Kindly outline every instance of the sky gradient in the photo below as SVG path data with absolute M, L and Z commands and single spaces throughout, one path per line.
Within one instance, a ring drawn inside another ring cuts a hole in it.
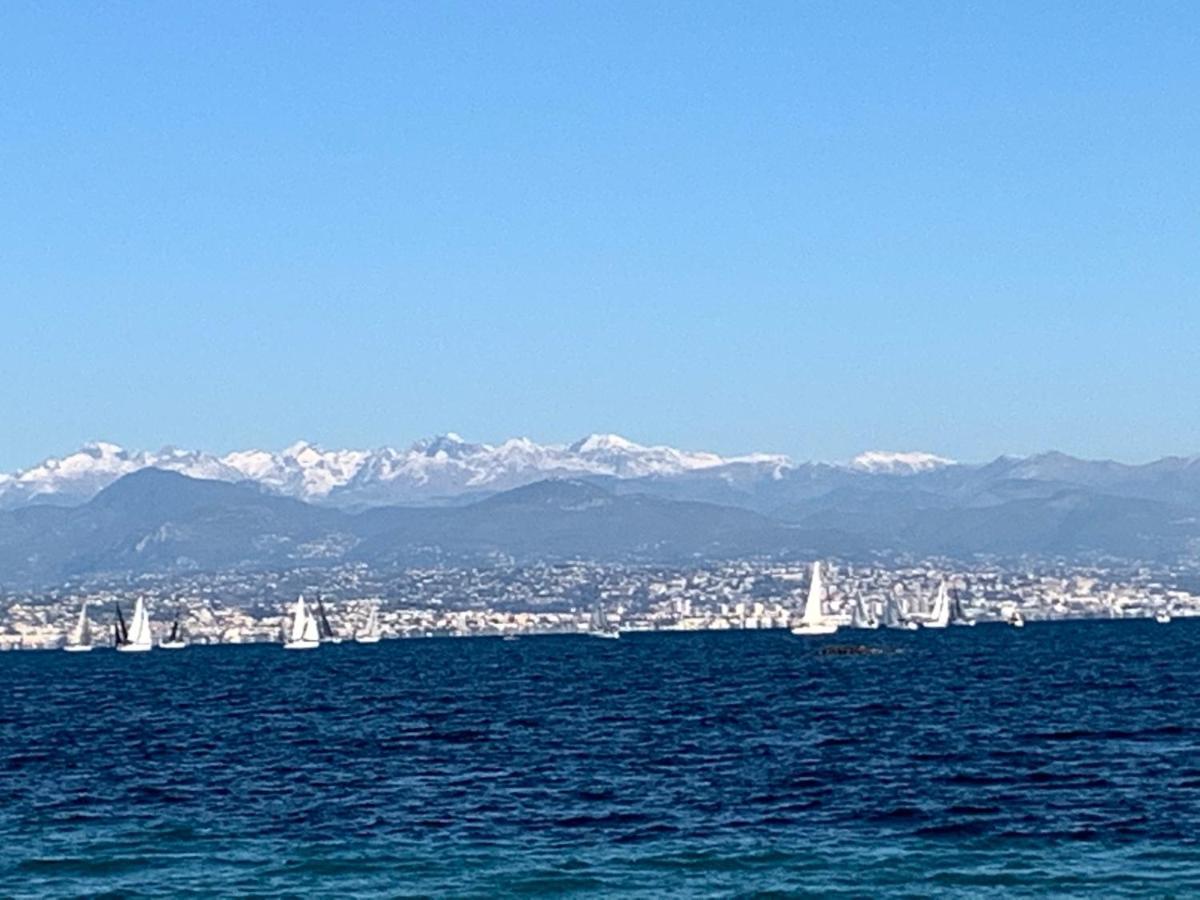
M 923 449 L 966 460 L 1049 449 L 1130 460 L 1200 452 L 1200 8 L 1194 4 L 622 3 L 6 4 L 0 9 L 0 410 L 0 470 L 18 468 L 99 438 L 133 447 L 280 448 L 301 437 L 330 446 L 380 446 L 452 429 L 475 441 L 525 435 L 548 442 L 611 430 L 640 441 L 725 451 L 774 450 L 802 459 L 842 459 L 868 448 Z

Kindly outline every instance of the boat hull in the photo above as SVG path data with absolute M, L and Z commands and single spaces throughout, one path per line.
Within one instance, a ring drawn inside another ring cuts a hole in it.
M 62 649 L 67 652 L 71 652 L 75 653 L 80 652 L 88 652 L 94 648 L 90 645 L 71 645 L 64 645 Z
M 121 644 L 116 647 L 118 652 L 132 653 L 141 652 L 147 652 L 152 649 L 152 645 L 144 644 Z
M 379 643 L 381 638 L 377 635 L 370 635 L 368 636 L 362 636 L 354 638 L 356 643 L 365 644 L 372 644 Z
M 838 624 L 825 624 L 803 624 L 792 627 L 790 630 L 793 635 L 800 636 L 818 636 L 835 634 L 839 629 Z
M 164 641 L 159 644 L 160 649 L 169 650 L 178 650 L 185 649 L 188 645 L 187 643 L 179 641 Z
M 620 632 L 588 632 L 589 636 L 594 638 L 610 640 L 615 640 L 620 638 Z
M 308 650 L 315 649 L 320 646 L 320 641 L 306 640 L 299 640 L 295 641 L 289 641 L 283 644 L 283 649 L 288 650 Z

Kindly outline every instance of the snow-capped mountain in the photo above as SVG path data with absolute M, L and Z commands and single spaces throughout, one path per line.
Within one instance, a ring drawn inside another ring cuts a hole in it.
M 281 451 L 249 450 L 220 455 L 167 447 L 157 453 L 127 450 L 110 443 L 91 443 L 73 453 L 0 478 L 0 509 L 39 503 L 74 505 L 85 502 L 116 479 L 144 468 L 166 469 L 197 478 L 235 482 L 250 481 L 270 492 L 303 500 L 346 506 L 418 503 L 509 489 L 551 477 L 600 476 L 624 480 L 648 477 L 668 478 L 694 472 L 750 471 L 774 478 L 792 465 L 786 456 L 765 454 L 726 457 L 713 453 L 638 444 L 614 434 L 594 434 L 568 445 L 540 444 L 525 438 L 514 438 L 497 445 L 468 442 L 453 432 L 418 442 L 405 450 L 386 447 L 374 450 L 327 450 L 302 441 Z
M 874 474 L 904 475 L 925 472 L 957 464 L 954 460 L 928 453 L 915 451 L 905 452 L 897 452 L 873 450 L 865 452 L 855 457 L 850 463 L 850 468 L 858 471 Z
M 223 480 L 251 480 L 276 493 L 308 500 L 323 498 L 352 479 L 371 455 L 370 451 L 350 450 L 326 451 L 302 440 L 279 452 L 270 452 L 261 450 L 235 451 L 222 458 L 220 462 L 236 473 L 235 477 Z
M 61 458 L 49 458 L 38 465 L 0 478 L 0 508 L 9 508 L 34 503 L 48 503 L 56 505 L 74 505 L 85 502 L 105 487 L 123 476 L 150 467 L 179 472 L 197 478 L 232 481 L 243 479 L 241 473 L 218 458 L 208 454 L 169 447 L 155 453 L 126 450 L 114 444 L 103 442 L 87 443 L 77 451 Z

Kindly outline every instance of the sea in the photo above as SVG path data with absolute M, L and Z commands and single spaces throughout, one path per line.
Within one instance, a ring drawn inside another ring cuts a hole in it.
M 821 897 L 1200 896 L 1200 620 L 1031 623 L 1022 630 L 997 624 L 913 632 L 846 632 L 825 638 L 798 638 L 784 632 L 630 634 L 618 640 L 560 637 L 393 640 L 374 645 L 340 644 L 296 654 L 270 645 L 206 647 L 143 654 L 35 652 L 0 653 L 0 897 L 383 896 L 817 896 Z M 851 643 L 881 652 L 839 655 L 828 650 Z

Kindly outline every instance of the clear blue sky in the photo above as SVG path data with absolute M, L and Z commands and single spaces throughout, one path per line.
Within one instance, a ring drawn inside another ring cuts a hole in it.
M 594 430 L 715 451 L 775 450 L 803 458 L 844 458 L 866 448 L 926 449 L 969 460 L 1049 448 L 1130 459 L 1200 451 L 1200 13 L 1197 3 L 638 3 L 6 3 L 0 6 L 0 468 L 12 469 L 101 437 L 135 447 L 281 447 L 302 436 L 328 445 L 379 446 L 449 429 L 486 441 L 518 434 L 564 441 Z

